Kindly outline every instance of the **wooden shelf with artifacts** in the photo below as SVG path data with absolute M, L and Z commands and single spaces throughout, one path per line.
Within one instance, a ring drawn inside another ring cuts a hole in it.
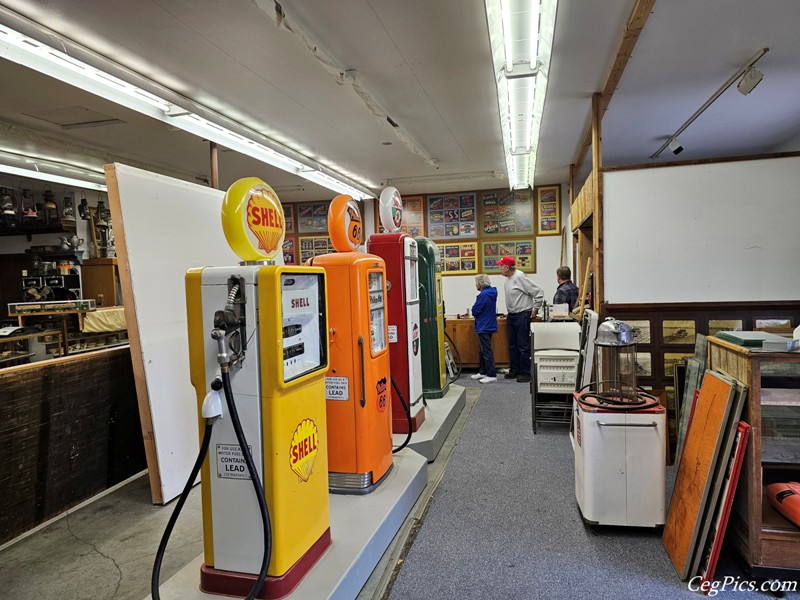
M 766 352 L 750 349 L 709 335 L 709 368 L 722 371 L 741 381 L 748 389 L 748 395 L 742 419 L 751 425 L 752 429 L 729 525 L 734 545 L 746 562 L 752 576 L 800 576 L 800 528 L 774 510 L 765 495 L 765 486 L 771 483 L 799 480 L 800 476 L 800 390 L 800 352 Z

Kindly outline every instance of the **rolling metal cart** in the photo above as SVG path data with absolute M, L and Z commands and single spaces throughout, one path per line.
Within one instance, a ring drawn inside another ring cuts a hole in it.
M 573 393 L 579 380 L 579 363 L 581 327 L 576 321 L 551 321 L 531 323 L 531 350 L 532 372 L 531 391 L 532 423 L 533 434 L 537 433 L 537 423 L 552 423 L 567 424 L 571 423 Z

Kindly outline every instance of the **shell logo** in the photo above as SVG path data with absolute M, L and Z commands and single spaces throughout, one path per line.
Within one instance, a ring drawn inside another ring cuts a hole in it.
M 247 226 L 257 239 L 259 248 L 270 254 L 276 250 L 283 233 L 283 218 L 282 209 L 277 199 L 272 197 L 271 191 L 264 188 L 257 188 L 252 191 L 247 204 L 246 212 Z
M 312 474 L 313 468 L 319 445 L 319 431 L 315 423 L 310 419 L 303 419 L 296 428 L 292 436 L 289 455 L 290 465 L 291 469 L 297 474 L 301 481 L 307 482 Z

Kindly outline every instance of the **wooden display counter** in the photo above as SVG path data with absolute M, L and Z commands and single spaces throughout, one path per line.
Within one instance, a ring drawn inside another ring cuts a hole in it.
M 456 346 L 461 357 L 462 367 L 467 368 L 477 368 L 479 364 L 479 341 L 474 328 L 474 318 L 465 319 L 447 318 L 445 330 Z M 492 347 L 497 367 L 509 367 L 508 336 L 507 338 L 506 318 L 498 318 L 498 332 L 492 336 Z
M 129 347 L 124 347 L 0 369 L 0 387 L 3 391 L 3 401 L 0 405 L 0 445 L 5 451 L 0 465 L 0 489 L 5 490 L 0 500 L 0 545 L 89 498 L 145 469 L 146 465 Z

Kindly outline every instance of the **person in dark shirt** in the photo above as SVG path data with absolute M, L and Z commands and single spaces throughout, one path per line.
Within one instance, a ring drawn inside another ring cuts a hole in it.
M 558 287 L 553 300 L 553 304 L 568 304 L 568 312 L 572 311 L 579 298 L 579 293 L 578 288 L 571 280 L 571 269 L 567 266 L 561 266 L 556 270 Z

